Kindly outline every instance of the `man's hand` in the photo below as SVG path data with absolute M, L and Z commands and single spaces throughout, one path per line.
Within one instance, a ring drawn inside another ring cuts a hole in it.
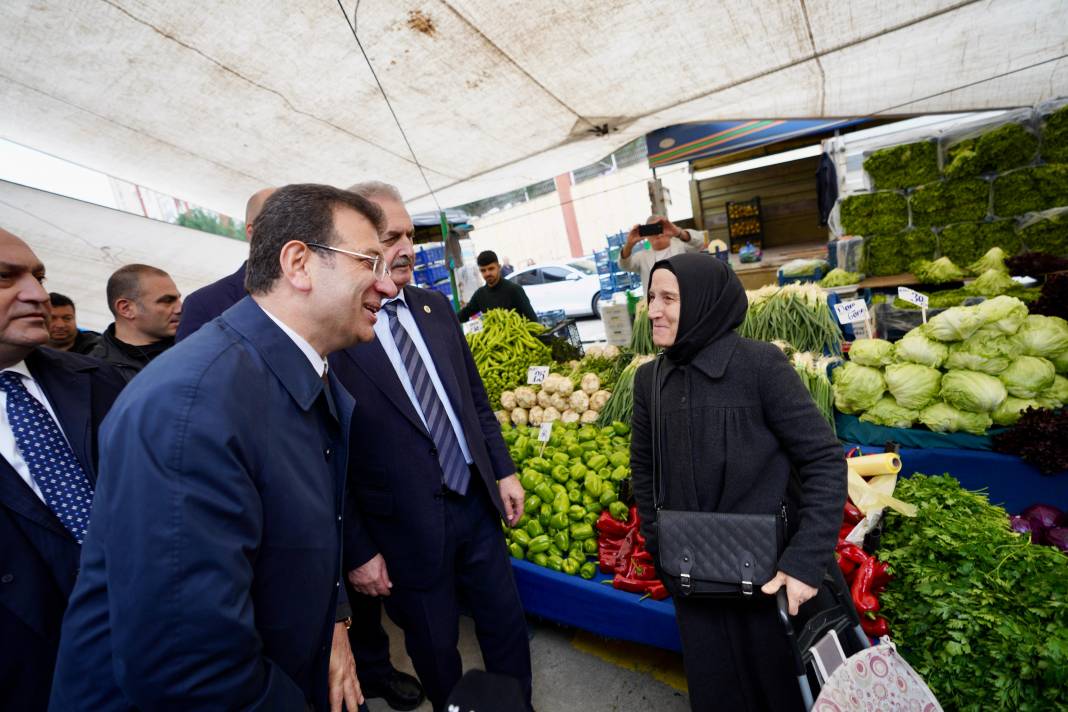
M 688 231 L 678 227 L 665 217 L 661 216 L 653 216 L 651 222 L 662 224 L 663 234 L 686 241 L 690 241 L 690 235 Z
M 499 492 L 505 508 L 507 525 L 514 528 L 522 517 L 524 509 L 525 493 L 517 475 L 513 474 L 498 481 Z
M 791 577 L 782 571 L 778 571 L 775 577 L 761 587 L 762 592 L 769 595 L 774 595 L 785 584 L 789 607 L 789 615 L 796 615 L 800 605 L 811 599 L 818 593 L 818 589 L 808 585 L 797 579 Z
M 381 554 L 377 554 L 362 566 L 348 572 L 347 578 L 356 590 L 364 595 L 375 596 L 389 596 L 392 585 L 388 573 L 385 561 Z
M 337 622 L 334 628 L 329 667 L 329 696 L 331 712 L 341 712 L 343 702 L 348 712 L 356 712 L 359 705 L 363 703 L 364 699 L 356 673 L 355 663 L 350 647 L 345 623 Z

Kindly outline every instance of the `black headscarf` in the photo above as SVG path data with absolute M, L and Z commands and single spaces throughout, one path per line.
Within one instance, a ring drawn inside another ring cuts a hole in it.
M 656 262 L 650 273 L 650 289 L 653 274 L 659 269 L 669 269 L 679 281 L 680 301 L 680 313 L 676 339 L 673 345 L 665 350 L 665 355 L 676 364 L 688 364 L 701 349 L 741 325 L 745 317 L 748 305 L 746 294 L 740 281 L 724 261 L 707 254 L 687 253 Z

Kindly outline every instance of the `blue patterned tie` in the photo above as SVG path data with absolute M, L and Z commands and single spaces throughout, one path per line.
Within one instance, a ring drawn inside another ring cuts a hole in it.
M 80 545 L 84 539 L 89 522 L 93 491 L 86 475 L 55 421 L 45 407 L 27 391 L 19 374 L 11 371 L 0 372 L 0 389 L 7 393 L 6 412 L 19 452 L 28 465 L 31 475 L 43 494 L 47 505 Z
M 427 426 L 437 451 L 437 456 L 444 475 L 444 483 L 446 487 L 460 494 L 465 494 L 469 482 L 470 472 L 448 415 L 431 379 L 426 365 L 423 361 L 411 337 L 397 317 L 398 304 L 405 304 L 398 299 L 382 306 L 389 316 L 391 332 L 422 411 Z

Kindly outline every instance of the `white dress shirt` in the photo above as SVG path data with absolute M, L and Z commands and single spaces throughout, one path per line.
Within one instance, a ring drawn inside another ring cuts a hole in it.
M 327 372 L 327 361 L 311 346 L 309 342 L 271 313 L 266 309 L 259 305 L 264 312 L 297 346 L 306 357 L 313 369 L 320 378 Z
M 0 454 L 14 469 L 40 499 L 45 502 L 43 493 L 33 478 L 28 465 L 18 450 L 15 437 L 7 413 L 7 393 L 0 389 Z M 2 370 L 18 373 L 22 378 L 22 383 L 30 395 L 39 401 L 43 405 L 57 425 L 61 433 L 66 436 L 53 409 L 43 391 L 34 379 L 24 361 Z
M 375 333 L 394 369 L 417 414 L 426 427 L 425 417 L 392 334 L 389 315 L 384 308 L 386 304 L 396 301 L 401 302 L 397 309 L 397 319 L 407 331 L 415 347 L 427 370 L 432 383 L 444 407 L 467 464 L 472 464 L 473 462 L 463 429 L 440 378 L 422 335 L 408 307 L 402 290 L 397 298 L 384 301 L 374 328 Z

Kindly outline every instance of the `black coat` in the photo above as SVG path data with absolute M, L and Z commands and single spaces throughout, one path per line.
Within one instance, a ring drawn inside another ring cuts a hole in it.
M 792 533 L 777 568 L 810 585 L 817 586 L 832 559 L 846 495 L 846 466 L 842 448 L 786 357 L 775 345 L 743 338 L 732 331 L 702 349 L 688 366 L 680 369 L 665 358 L 662 365 L 661 415 L 666 509 L 775 514 L 786 500 Z M 633 485 L 646 538 L 655 556 L 657 543 L 652 489 L 653 475 L 650 411 L 653 362 L 639 368 L 635 379 L 631 455 Z M 792 469 L 799 474 L 800 490 L 792 497 L 786 496 Z
M 0 642 L 0 710 L 44 710 L 47 706 L 60 635 L 60 625 L 79 570 L 80 546 L 46 504 L 42 502 L 6 460 L 0 457 Z M 99 426 L 126 382 L 110 365 L 85 356 L 38 348 L 27 357 L 26 364 L 50 402 L 75 455 L 91 483 L 96 486 Z

